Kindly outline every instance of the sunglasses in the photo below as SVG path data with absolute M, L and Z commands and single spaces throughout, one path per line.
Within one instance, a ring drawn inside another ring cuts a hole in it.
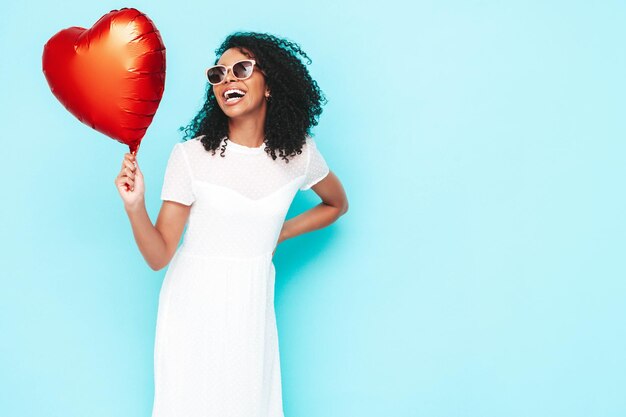
M 236 62 L 230 66 L 216 65 L 211 67 L 206 70 L 206 76 L 210 84 L 217 85 L 224 82 L 229 68 L 235 77 L 240 80 L 248 79 L 252 75 L 256 61 L 251 59 Z M 261 70 L 264 75 L 265 73 Z

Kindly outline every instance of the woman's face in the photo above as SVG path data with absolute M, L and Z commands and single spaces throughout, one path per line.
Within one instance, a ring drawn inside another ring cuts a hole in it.
M 256 113 L 260 110 L 264 111 L 266 104 L 266 94 L 268 94 L 265 77 L 259 68 L 255 65 L 252 75 L 248 78 L 244 80 L 240 80 L 235 77 L 231 69 L 228 70 L 225 79 L 221 84 L 212 86 L 217 101 L 222 110 L 228 117 L 233 118 Z M 235 48 L 230 48 L 223 53 L 216 64 L 229 66 L 241 60 L 252 59 Z M 224 93 L 231 89 L 237 89 L 242 91 L 246 94 L 242 98 L 232 103 L 227 102 Z

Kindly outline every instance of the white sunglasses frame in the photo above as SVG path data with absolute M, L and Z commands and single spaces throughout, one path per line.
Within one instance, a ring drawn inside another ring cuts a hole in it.
M 239 61 L 238 61 L 229 66 L 221 65 L 215 65 L 210 67 L 205 70 L 205 76 L 209 83 L 214 86 L 224 83 L 226 79 L 228 74 L 228 70 L 232 71 L 234 76 L 239 80 L 244 80 L 250 78 L 254 72 L 256 65 L 256 61 L 253 59 L 244 59 Z M 247 62 L 245 61 L 252 62 L 252 70 L 250 73 L 250 75 L 244 78 L 240 78 L 235 75 L 232 69 L 232 67 L 242 62 Z M 222 81 L 218 83 L 212 83 L 209 79 L 208 73 L 212 68 L 220 67 L 225 68 L 225 73 L 224 77 Z M 259 69 L 265 76 L 265 72 L 259 68 Z

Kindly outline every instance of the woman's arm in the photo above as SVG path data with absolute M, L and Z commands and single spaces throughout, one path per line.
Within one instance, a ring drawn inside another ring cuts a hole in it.
M 322 200 L 320 204 L 284 222 L 279 239 L 278 243 L 290 238 L 303 234 L 307 232 L 323 228 L 331 224 L 348 211 L 348 202 L 345 191 L 341 183 L 334 173 L 331 170 L 327 176 L 312 187 L 311 187 Z
M 143 175 L 134 154 L 126 153 L 119 173 L 115 180 L 115 184 L 124 203 L 124 207 L 130 221 L 135 240 L 141 253 L 151 269 L 157 271 L 165 267 L 171 260 L 180 240 L 186 222 L 190 213 L 190 206 L 176 202 L 164 200 L 156 223 L 154 227 L 146 211 L 144 197 L 145 191 Z
M 139 249 L 150 268 L 157 271 L 169 264 L 176 250 L 189 215 L 191 206 L 187 206 L 180 203 L 164 200 L 155 225 L 153 226 L 143 203 L 125 208 L 130 221 L 136 243 Z

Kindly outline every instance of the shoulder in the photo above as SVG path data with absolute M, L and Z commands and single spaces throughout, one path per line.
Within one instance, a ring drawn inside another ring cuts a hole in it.
M 316 147 L 316 143 L 315 139 L 311 136 L 307 134 L 305 137 L 305 142 L 303 146 L 303 150 L 304 148 L 308 149 L 312 147 Z
M 306 135 L 305 143 L 303 146 L 303 154 L 307 160 L 318 159 L 322 157 L 316 139 L 309 135 Z
M 291 166 L 300 165 L 300 164 L 306 166 L 310 158 L 311 153 L 314 152 L 317 147 L 315 140 L 313 137 L 307 134 L 305 137 L 304 143 L 302 144 L 300 149 L 301 153 L 294 155 L 290 155 L 289 159 Z
M 305 141 L 302 147 L 302 154 L 301 154 L 304 158 L 308 160 L 310 154 L 316 150 L 317 148 L 317 144 L 315 139 L 311 136 L 307 134 L 305 137 Z
M 191 139 L 184 141 L 176 143 L 175 146 L 177 146 L 184 150 L 186 154 L 197 152 L 204 149 L 201 140 L 202 136 L 198 136 Z
M 189 162 L 199 158 L 205 153 L 205 150 L 202 143 L 199 139 L 203 136 L 199 136 L 187 140 L 175 143 L 172 148 L 172 154 L 180 154 Z
M 189 166 L 193 165 L 192 161 L 199 158 L 197 156 L 201 150 L 204 150 L 203 146 L 198 137 L 184 141 L 174 143 L 170 149 L 169 164 L 180 164 Z

